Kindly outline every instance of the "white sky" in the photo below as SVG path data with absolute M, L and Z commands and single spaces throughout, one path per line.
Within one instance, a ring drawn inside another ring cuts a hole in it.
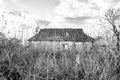
M 48 27 L 77 27 L 75 26 L 83 28 L 86 33 L 91 34 L 98 32 L 101 28 L 97 25 L 98 21 L 101 17 L 104 17 L 106 10 L 112 7 L 119 8 L 120 6 L 120 0 L 0 0 L 0 11 L 2 10 L 13 11 L 17 10 L 18 11 L 23 10 L 23 9 L 33 14 L 35 14 L 41 18 L 39 19 L 43 19 L 46 20 L 50 22 L 50 26 Z

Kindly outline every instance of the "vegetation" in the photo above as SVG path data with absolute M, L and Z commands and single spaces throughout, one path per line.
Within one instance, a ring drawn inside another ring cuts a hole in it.
M 105 20 L 109 22 L 108 23 L 111 25 L 112 29 L 113 33 L 114 31 L 114 37 L 116 37 L 116 42 L 117 40 L 116 46 L 119 52 L 120 49 L 119 44 L 120 46 L 120 41 L 119 43 L 120 39 L 120 37 L 119 39 L 120 34 L 119 30 L 120 26 L 119 22 L 120 18 L 120 9 L 114 10 L 116 9 L 109 9 L 106 14 L 105 16 Z
M 76 51 L 74 48 L 70 51 L 71 50 L 55 51 L 49 50 L 45 50 L 42 48 L 37 48 L 33 46 L 35 45 L 29 44 L 27 46 L 23 46 L 21 43 L 21 41 L 15 38 L 10 39 L 2 38 L 1 37 L 0 50 L 0 80 L 119 80 L 120 78 L 120 56 L 118 46 L 118 45 L 113 46 L 114 43 L 107 44 L 109 45 L 103 44 L 93 43 L 93 45 L 89 51 L 85 49 L 81 52 Z M 76 58 L 79 54 L 79 63 L 76 62 Z
M 63 51 L 58 51 L 56 52 L 51 50 L 47 50 L 35 48 L 32 44 L 26 45 L 28 46 L 23 46 L 20 41 L 14 38 L 15 39 L 4 39 L 2 43 L 0 45 L 0 78 L 4 80 L 118 80 L 120 77 L 120 58 L 119 53 L 116 47 L 115 46 L 107 45 L 103 45 L 93 44 L 94 46 L 90 49 L 92 50 L 82 52 L 78 52 L 74 50 L 70 51 L 69 50 Z M 80 56 L 79 60 L 80 62 L 79 65 L 76 61 L 76 56 L 78 55 Z

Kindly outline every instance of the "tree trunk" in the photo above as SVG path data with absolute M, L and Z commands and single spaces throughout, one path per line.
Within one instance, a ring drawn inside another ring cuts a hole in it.
M 111 25 L 113 26 L 113 30 L 115 35 L 117 39 L 117 41 L 116 46 L 118 51 L 120 51 L 119 44 L 119 39 L 120 41 L 119 34 L 119 33 L 115 25 Z
M 116 47 L 117 45 L 117 50 L 120 51 L 119 44 L 119 40 L 120 40 L 118 32 L 116 36 L 117 38 L 117 42 Z

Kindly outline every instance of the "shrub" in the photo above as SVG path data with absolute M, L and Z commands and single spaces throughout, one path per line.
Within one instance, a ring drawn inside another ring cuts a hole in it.
M 119 80 L 120 76 L 120 58 L 119 53 L 113 45 L 113 47 L 105 45 L 100 45 L 94 44 L 94 46 L 88 51 L 78 52 L 74 50 L 72 51 L 67 50 L 65 51 L 60 51 L 44 50 L 41 48 L 37 48 L 30 44 L 26 46 L 23 46 L 18 39 L 9 39 L 4 41 L 3 41 L 0 46 L 0 69 L 1 77 L 8 79 L 25 80 L 31 79 L 42 80 L 47 80 L 45 79 L 54 80 Z M 77 63 L 76 60 L 76 56 L 78 55 L 80 56 L 79 61 L 81 63 Z

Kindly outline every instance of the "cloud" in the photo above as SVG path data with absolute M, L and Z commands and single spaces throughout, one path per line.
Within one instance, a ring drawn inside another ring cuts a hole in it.
M 59 0 L 60 2 L 60 4 L 56 7 L 54 9 L 54 16 L 52 16 L 50 20 L 53 26 L 54 24 L 57 25 L 64 26 L 64 24 L 68 25 L 70 27 L 74 27 L 78 26 L 78 27 L 82 28 L 87 32 L 90 34 L 96 32 L 94 33 L 100 32 L 101 26 L 96 23 L 99 23 L 99 19 L 103 17 L 104 17 L 105 14 L 108 9 L 117 5 L 117 7 L 119 7 L 120 1 L 120 0 Z M 75 24 L 76 26 L 72 26 L 72 24 Z M 92 27 L 95 26 L 94 28 Z
M 120 9 L 120 1 L 116 0 L 117 1 L 119 2 L 115 2 L 118 4 L 114 5 L 114 8 L 118 9 L 119 7 Z
M 57 15 L 56 14 L 52 15 L 48 14 L 50 15 L 46 15 L 48 16 L 47 20 L 51 23 L 49 25 L 51 26 L 60 25 L 60 24 L 65 22 L 65 20 L 63 16 Z
M 16 3 L 16 0 L 10 0 L 11 2 Z
M 49 25 L 50 22 L 45 20 L 39 20 L 41 19 L 37 20 L 37 24 L 39 24 L 45 26 Z
M 65 19 L 70 20 L 82 20 L 83 21 L 87 19 L 91 19 L 93 17 L 86 16 L 82 16 L 84 17 L 75 17 L 77 18 L 68 17 Z
M 84 3 L 88 3 L 88 0 L 77 0 Z
M 2 0 L 0 0 L 0 11 L 3 7 L 4 9 L 4 1 Z
M 0 4 L 2 5 L 4 3 L 3 0 L 0 0 Z
M 7 7 L 7 5 L 11 4 L 11 5 L 17 2 L 16 0 L 0 0 L 0 10 L 5 10 L 3 9 Z
M 0 0 L 1 1 L 5 3 L 15 3 L 19 0 Z
M 92 0 L 87 1 L 87 3 L 83 3 L 83 0 L 81 3 L 81 0 L 73 0 L 75 1 L 71 0 L 61 0 L 61 2 L 59 6 L 55 8 L 55 13 L 58 13 L 56 14 L 62 15 L 68 17 L 84 16 L 94 16 L 98 15 L 98 14 L 100 10 L 104 10 L 108 5 L 109 7 L 109 4 L 103 0 L 94 0 L 90 1 Z
M 83 24 L 89 19 L 93 19 L 93 17 L 88 16 L 78 17 L 80 16 L 74 18 L 72 17 L 67 17 L 65 18 L 66 22 L 68 22 L 78 24 Z
M 86 16 L 89 17 L 99 18 L 103 16 L 104 16 L 104 15 L 107 10 L 108 9 L 112 6 L 114 6 L 117 2 L 118 4 L 119 0 L 59 0 L 60 2 L 60 4 L 54 9 L 54 13 L 58 16 L 55 16 L 53 19 L 53 21 L 57 21 L 55 22 L 57 23 L 61 22 L 60 23 L 67 20 L 71 22 L 71 21 L 76 22 L 80 21 L 82 22 L 83 20 L 83 23 L 86 18 L 87 20 Z M 59 15 L 59 19 L 58 17 Z

